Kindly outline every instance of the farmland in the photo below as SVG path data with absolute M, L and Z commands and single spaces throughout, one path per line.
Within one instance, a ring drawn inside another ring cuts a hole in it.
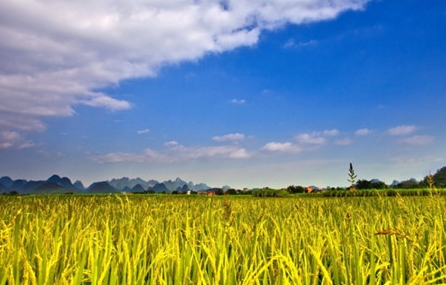
M 442 196 L 406 197 L 345 197 L 341 198 L 311 197 L 259 198 L 163 196 L 94 195 L 90 196 L 64 195 L 54 196 L 0 196 L 0 285 L 7 284 L 433 284 L 446 283 L 446 198 Z

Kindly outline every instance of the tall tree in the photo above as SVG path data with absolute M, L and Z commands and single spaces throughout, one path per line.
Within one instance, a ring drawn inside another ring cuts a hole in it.
M 348 177 L 348 182 L 350 182 L 351 186 L 350 185 L 350 190 L 356 190 L 354 186 L 354 185 L 356 181 L 356 177 L 358 176 L 356 176 L 353 168 L 352 163 L 350 163 L 348 176 L 349 178 Z
M 430 171 L 429 172 L 429 173 L 426 179 L 427 184 L 429 185 L 429 189 L 431 190 L 435 188 L 435 183 L 434 178 Z
M 356 184 L 356 188 L 359 190 L 368 189 L 372 189 L 372 182 L 368 180 L 363 179 L 359 179 Z

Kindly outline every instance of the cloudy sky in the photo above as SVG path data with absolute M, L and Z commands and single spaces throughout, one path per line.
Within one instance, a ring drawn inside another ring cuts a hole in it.
M 0 0 L 0 176 L 8 175 L 15 179 L 45 179 L 55 173 L 88 183 L 124 176 L 163 180 L 179 177 L 187 181 L 204 182 L 212 186 L 255 187 L 285 187 L 289 185 L 347 186 L 348 163 L 352 162 L 359 179 L 379 178 L 389 184 L 393 180 L 420 179 L 446 164 L 446 1 L 398 0 L 125 0 Z

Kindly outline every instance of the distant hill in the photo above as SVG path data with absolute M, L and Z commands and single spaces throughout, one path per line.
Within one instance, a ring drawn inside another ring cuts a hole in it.
M 203 183 L 197 184 L 192 183 L 194 182 L 187 182 L 177 177 L 175 180 L 168 180 L 163 182 L 159 182 L 156 180 L 150 180 L 146 181 L 140 178 L 131 179 L 127 177 L 124 177 L 119 179 L 114 179 L 107 181 L 110 185 L 120 191 L 127 192 L 129 188 L 132 189 L 136 186 L 139 184 L 146 190 L 153 190 L 156 192 L 168 192 L 179 191 L 184 192 L 190 190 L 199 192 L 212 188 L 207 185 Z M 130 192 L 134 192 L 133 190 Z
M 176 178 L 174 181 L 170 180 L 163 182 L 163 183 L 169 191 L 178 191 L 178 188 L 181 189 L 183 185 L 187 184 L 187 183 L 179 178 Z
M 156 192 L 170 192 L 170 191 L 166 186 L 164 183 L 159 183 L 155 184 L 152 188 L 151 186 L 148 190 L 154 190 Z
M 211 188 L 211 187 L 203 183 L 201 183 L 197 184 L 192 187 L 191 188 L 190 182 L 188 185 L 189 189 L 199 192 L 204 191 Z
M 57 194 L 68 193 L 72 191 L 56 183 L 52 182 L 46 182 L 42 184 L 33 191 L 32 194 Z
M 52 175 L 51 177 L 47 179 L 47 182 L 56 183 L 58 183 L 61 179 L 61 177 L 57 175 Z
M 5 186 L 0 182 L 0 193 L 6 193 L 10 192 L 9 188 Z
M 45 184 L 46 181 L 29 181 L 23 186 L 22 191 L 23 193 L 27 194 L 31 194 L 38 188 L 42 185 Z
M 131 190 L 131 192 L 136 193 L 143 192 L 145 191 L 144 187 L 140 184 L 138 184 L 134 186 Z
M 72 192 L 74 193 L 81 192 L 85 189 L 80 189 L 71 183 L 70 179 L 66 177 L 61 178 L 61 177 L 57 175 L 53 175 L 46 180 L 28 181 L 23 179 L 13 180 L 7 176 L 0 178 L 3 183 L 1 184 L 7 189 L 0 190 L 0 192 L 3 191 L 4 193 L 11 192 L 15 191 L 21 194 L 31 194 L 54 193 L 63 193 Z M 83 187 L 82 183 L 79 184 Z
M 127 177 L 92 183 L 87 189 L 80 180 L 73 183 L 68 177 L 64 177 L 54 174 L 46 180 L 30 180 L 20 179 L 14 180 L 7 176 L 0 177 L 0 193 L 18 192 L 20 194 L 32 194 L 55 193 L 108 193 L 131 192 L 144 192 L 148 191 L 163 192 L 169 193 L 174 191 L 183 192 L 191 191 L 201 192 L 212 188 L 203 183 L 195 184 L 192 182 L 187 182 L 179 178 L 162 182 L 155 180 L 144 180 L 140 178 L 129 178 Z
M 146 181 L 140 178 L 131 179 L 127 177 L 122 177 L 124 178 L 117 179 L 113 179 L 109 181 L 107 181 L 110 185 L 119 190 L 124 190 L 125 186 L 131 189 L 135 187 L 135 186 L 139 184 L 140 185 L 145 189 L 152 187 L 159 182 L 155 180 L 152 180 Z
M 61 178 L 61 177 L 57 175 L 52 175 L 47 181 L 47 182 L 51 182 L 61 186 L 64 188 L 69 190 L 73 192 L 77 192 L 80 190 L 84 190 L 78 188 L 73 184 L 72 183 L 70 179 L 66 177 Z
M 108 183 L 107 181 L 103 181 L 101 182 L 96 182 L 94 183 L 86 189 L 86 192 L 91 194 L 98 193 L 106 194 L 111 193 L 118 193 L 119 191 Z
M 1 184 L 8 189 L 10 188 L 13 183 L 13 181 L 10 177 L 6 176 L 0 178 L 0 184 Z
M 87 190 L 86 189 L 81 181 L 77 180 L 73 185 L 78 189 L 81 191 Z
M 187 184 L 184 184 L 183 187 L 179 188 L 178 186 L 177 190 L 180 192 L 186 192 L 190 190 Z
M 14 180 L 12 184 L 9 188 L 10 188 L 10 190 L 19 192 L 20 193 L 23 189 L 24 185 L 27 184 L 27 181 L 23 179 L 17 179 L 19 180 Z

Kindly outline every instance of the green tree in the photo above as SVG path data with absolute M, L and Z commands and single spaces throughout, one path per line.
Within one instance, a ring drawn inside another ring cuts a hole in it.
M 301 186 L 297 186 L 291 185 L 287 187 L 287 191 L 292 194 L 301 193 L 305 193 L 305 188 Z
M 372 189 L 372 185 L 371 181 L 365 180 L 366 179 L 361 179 L 359 180 L 358 180 L 356 184 L 356 188 L 359 190 L 368 189 Z
M 219 188 L 216 188 L 215 191 L 215 195 L 224 195 L 224 193 L 223 189 Z
M 441 187 L 442 188 L 446 187 L 446 167 L 442 167 L 441 169 L 436 172 L 437 173 L 433 175 L 433 178 L 435 182 L 435 186 L 437 187 Z
M 371 183 L 372 189 L 385 189 L 387 188 L 387 184 L 384 182 L 381 181 L 377 182 L 373 182 Z
M 351 185 L 350 186 L 350 190 L 356 190 L 355 186 L 354 188 L 354 183 L 355 185 L 357 174 L 356 176 L 353 168 L 352 163 L 350 163 L 348 177 L 348 183 L 349 181 Z
M 367 189 L 386 189 L 387 187 L 387 186 L 384 182 L 375 180 L 371 180 L 359 179 L 355 185 L 358 190 Z
M 238 195 L 237 190 L 231 188 L 230 190 L 229 188 L 226 192 L 227 195 L 237 195 L 237 193 Z

